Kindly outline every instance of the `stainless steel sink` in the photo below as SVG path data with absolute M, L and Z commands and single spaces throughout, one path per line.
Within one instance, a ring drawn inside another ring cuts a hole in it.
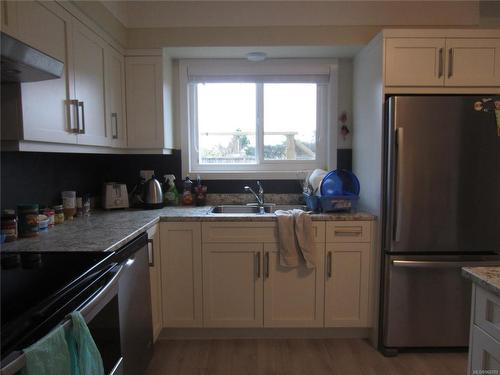
M 260 209 L 258 206 L 250 205 L 220 205 L 214 207 L 211 212 L 217 214 L 256 214 L 260 213 Z M 274 210 L 274 205 L 264 205 L 264 213 L 272 213 Z
M 222 205 L 216 206 L 212 209 L 211 213 L 216 214 L 259 214 L 260 210 L 258 206 L 253 204 L 251 205 Z M 286 205 L 264 204 L 264 213 L 272 213 L 278 210 L 282 210 L 299 209 L 306 210 L 306 206 L 300 205 Z

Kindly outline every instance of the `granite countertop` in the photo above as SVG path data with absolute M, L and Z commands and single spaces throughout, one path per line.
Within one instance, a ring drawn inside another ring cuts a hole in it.
M 203 207 L 167 207 L 156 210 L 143 210 L 135 209 L 111 211 L 95 211 L 88 217 L 76 218 L 61 225 L 57 225 L 46 232 L 40 233 L 36 238 L 26 238 L 1 245 L 1 251 L 8 252 L 26 251 L 24 252 L 77 251 L 114 251 L 121 247 L 140 234 L 146 231 L 159 221 L 275 221 L 277 217 L 273 214 L 214 214 L 210 213 L 212 206 Z M 375 220 L 375 216 L 367 213 L 359 212 L 357 213 L 318 214 L 312 214 L 312 220 L 319 221 L 362 220 Z
M 471 280 L 483 288 L 495 294 L 500 297 L 500 265 L 495 267 L 467 267 L 462 269 L 462 274 L 467 278 Z

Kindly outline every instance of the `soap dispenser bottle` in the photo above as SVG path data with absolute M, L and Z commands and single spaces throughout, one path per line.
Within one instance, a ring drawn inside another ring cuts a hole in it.
M 192 184 L 193 184 L 189 177 L 188 175 L 184 181 L 184 188 L 182 196 L 182 205 L 186 206 L 193 205 L 194 201 L 193 195 L 192 192 Z
M 169 175 L 164 175 L 165 180 L 164 187 L 164 199 L 165 205 L 170 206 L 177 206 L 179 203 L 179 194 L 175 186 L 175 176 L 172 174 L 167 174 Z

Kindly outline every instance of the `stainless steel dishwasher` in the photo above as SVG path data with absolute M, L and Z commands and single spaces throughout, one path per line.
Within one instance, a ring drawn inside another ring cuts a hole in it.
M 118 295 L 120 322 L 121 342 L 124 366 L 123 375 L 134 375 L 145 374 L 153 353 L 153 342 L 152 319 L 149 273 L 149 266 L 147 234 L 145 232 L 116 253 L 119 261 L 123 266 L 123 271 L 120 278 Z

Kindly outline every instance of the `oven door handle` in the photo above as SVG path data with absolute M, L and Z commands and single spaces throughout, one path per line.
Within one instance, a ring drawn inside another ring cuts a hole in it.
M 123 270 L 124 266 L 119 266 L 119 267 L 115 274 L 107 284 L 93 297 L 81 307 L 78 309 L 81 314 L 85 320 L 86 323 L 90 322 L 114 296 L 116 296 L 118 292 L 118 287 L 119 279 Z M 67 320 L 64 324 L 65 328 L 70 324 L 70 320 Z
M 120 265 L 115 274 L 107 284 L 93 297 L 81 307 L 78 309 L 87 323 L 91 321 L 109 301 L 117 295 L 119 279 L 124 267 Z M 0 375 L 14 375 L 26 366 L 26 358 L 23 352 L 17 352 L 17 357 L 0 369 Z M 66 330 L 70 325 L 72 320 L 66 319 L 62 325 Z

